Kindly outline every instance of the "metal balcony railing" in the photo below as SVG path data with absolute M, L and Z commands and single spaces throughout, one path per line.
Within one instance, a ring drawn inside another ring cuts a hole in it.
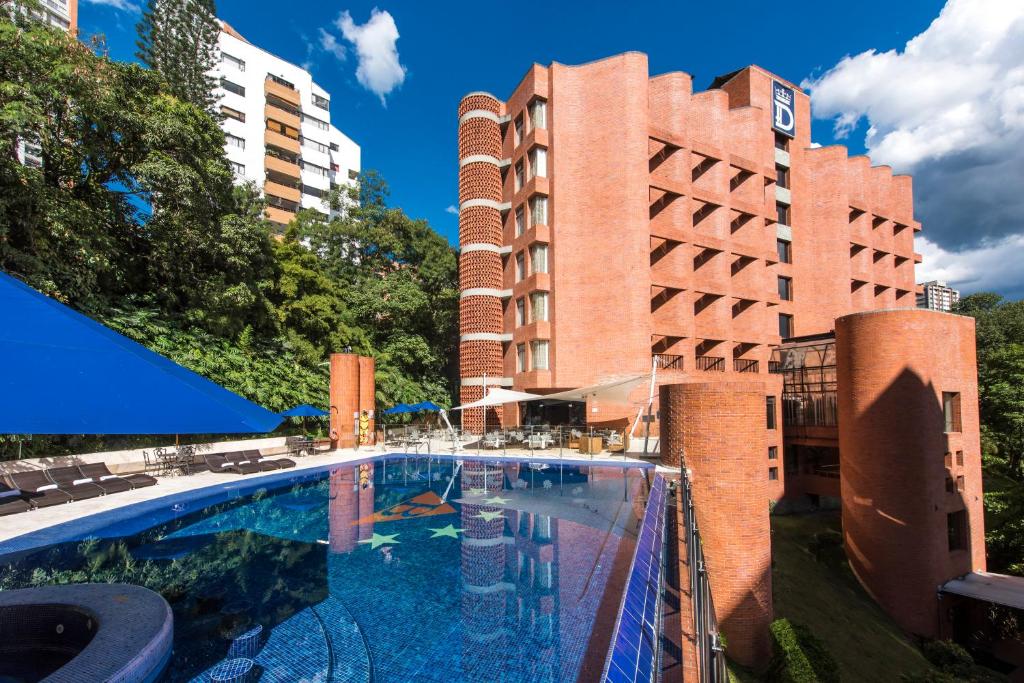
M 783 370 L 781 361 L 769 360 L 767 367 L 769 373 L 774 374 L 782 374 Z
M 725 357 L 701 356 L 696 356 L 696 365 L 697 369 L 708 372 L 725 372 Z
M 755 359 L 748 359 L 738 358 L 733 361 L 734 371 L 741 373 L 759 373 L 759 361 Z
M 658 368 L 669 370 L 684 370 L 684 356 L 675 354 L 652 354 L 655 360 Z

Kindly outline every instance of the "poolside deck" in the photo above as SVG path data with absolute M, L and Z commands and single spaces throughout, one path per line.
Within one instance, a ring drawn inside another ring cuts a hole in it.
M 249 481 L 274 475 L 278 470 L 247 475 L 241 475 L 204 472 L 186 476 L 160 476 L 158 485 L 17 514 L 0 518 L 0 543 L 25 534 L 91 515 L 184 492 L 222 484 L 226 481 L 243 479 Z M 604 453 L 589 455 L 566 451 L 560 454 L 558 448 L 532 451 L 525 449 L 482 449 L 478 452 L 473 444 L 456 454 L 465 458 L 481 457 L 532 461 L 619 465 L 644 462 L 630 455 Z M 293 473 L 304 470 L 359 461 L 386 454 L 402 455 L 406 453 L 379 447 L 358 449 L 340 449 L 296 459 L 297 467 L 286 471 Z M 434 450 L 430 455 L 452 456 L 451 448 Z M 419 453 L 409 452 L 410 456 L 427 456 L 427 451 Z

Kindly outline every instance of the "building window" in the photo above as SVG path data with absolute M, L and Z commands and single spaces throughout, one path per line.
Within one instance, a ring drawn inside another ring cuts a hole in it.
M 549 342 L 545 340 L 538 340 L 531 343 L 532 366 L 534 370 L 548 370 L 548 358 Z
M 527 369 L 526 346 L 525 344 L 518 344 L 516 349 L 517 357 L 517 372 L 525 372 Z
M 305 161 L 301 161 L 300 163 L 303 170 L 322 177 L 329 177 L 330 169 Z
M 777 239 L 777 254 L 780 263 L 785 263 L 787 264 L 792 263 L 791 244 L 789 241 L 781 239 Z
M 945 482 L 945 488 L 947 493 L 954 493 L 956 489 L 955 486 L 956 486 L 955 482 L 951 477 L 947 475 Z
M 295 90 L 295 85 L 289 81 L 283 78 L 270 73 L 266 74 L 268 79 L 291 90 Z
M 519 252 L 516 256 L 516 282 L 524 280 L 526 276 L 525 254 L 523 252 Z
M 306 114 L 302 114 L 301 119 L 303 123 L 307 123 L 318 129 L 325 131 L 329 130 L 330 127 L 328 123 L 326 122 Z
M 225 106 L 221 106 L 221 112 L 223 116 L 237 120 L 241 122 L 245 122 L 246 118 L 245 113 L 229 107 Z
M 530 177 L 547 177 L 547 151 L 545 148 L 537 147 L 530 151 L 529 157 L 530 169 Z
M 316 94 L 312 94 L 312 101 L 315 106 L 326 111 L 329 111 L 329 105 L 330 101 L 326 98 L 320 96 Z
M 777 186 L 781 188 L 789 188 L 789 169 L 783 166 L 776 165 L 777 181 Z
M 775 135 L 775 148 L 784 151 L 788 151 L 789 147 L 790 139 L 786 136 L 776 132 Z
M 777 213 L 777 222 L 784 225 L 791 225 L 790 220 L 790 207 L 784 203 L 778 202 L 776 203 Z
M 773 430 L 777 428 L 776 405 L 776 396 L 766 396 L 766 415 L 767 429 Z
M 524 232 L 525 228 L 524 209 L 520 206 L 515 213 L 515 233 L 516 237 L 521 236 Z
M 242 164 L 233 161 L 229 161 L 229 164 L 233 172 L 236 176 L 245 176 L 245 166 Z
M 964 454 L 962 450 L 958 450 L 956 453 L 956 462 L 957 466 L 964 467 Z
M 945 426 L 945 432 L 961 432 L 961 417 L 960 392 L 943 392 L 942 395 Z
M 962 493 L 965 489 L 965 478 L 962 474 L 956 477 L 956 491 Z
M 966 535 L 967 521 L 966 510 L 961 510 L 947 514 L 947 522 L 948 548 L 950 552 L 958 550 L 966 549 Z
M 525 298 L 519 298 L 516 302 L 516 326 L 519 327 L 523 326 L 525 323 Z
M 329 149 L 328 145 L 318 142 L 307 137 L 303 136 L 301 139 L 301 144 L 318 152 L 324 153 L 328 153 Z
M 298 130 L 268 118 L 266 125 L 267 130 L 277 133 L 294 140 L 298 140 L 301 138 Z
M 245 95 L 245 89 L 243 86 L 239 85 L 227 80 L 226 78 L 221 78 L 221 87 L 226 90 L 244 97 Z
M 788 301 L 792 301 L 792 280 L 790 277 L 782 276 L 778 276 L 778 293 L 781 300 Z
M 531 247 L 531 273 L 547 273 L 548 269 L 547 254 L 548 250 L 547 245 L 541 244 L 536 244 Z
M 768 456 L 769 460 L 776 460 L 777 458 L 778 450 L 778 446 L 770 446 L 768 449 Z
M 221 53 L 222 61 L 230 64 L 240 71 L 245 72 L 245 61 L 239 58 L 233 56 L 223 52 Z
M 536 292 L 531 295 L 531 322 L 548 321 L 548 296 L 546 292 Z
M 530 108 L 530 117 L 532 129 L 546 129 L 546 101 L 539 99 L 532 101 Z
M 322 189 L 317 188 L 304 184 L 303 184 L 301 189 L 303 194 L 313 196 L 322 199 L 326 193 L 326 191 Z
M 227 145 L 240 149 L 245 150 L 245 141 L 243 138 L 229 134 L 226 134 L 225 137 Z
M 517 192 L 521 190 L 525 182 L 523 162 L 521 161 L 516 163 L 514 175 L 514 191 Z
M 517 146 L 521 143 L 523 136 L 524 119 L 522 114 L 516 117 L 514 124 L 514 135 L 513 146 Z
M 535 227 L 539 225 L 547 225 L 547 197 L 543 196 L 535 196 L 530 199 L 531 221 L 531 227 Z
M 794 331 L 793 316 L 789 314 L 779 314 L 779 335 L 784 339 L 790 338 L 794 336 Z
M 773 481 L 778 480 L 778 467 L 770 467 L 768 470 L 768 478 Z

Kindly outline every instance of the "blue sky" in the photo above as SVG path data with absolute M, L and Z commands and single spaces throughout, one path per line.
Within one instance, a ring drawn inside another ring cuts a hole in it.
M 680 70 L 693 74 L 696 88 L 705 89 L 713 77 L 754 62 L 792 81 L 811 84 L 816 106 L 821 91 L 822 110 L 814 123 L 813 139 L 823 145 L 839 141 L 853 151 L 887 155 L 917 175 L 932 171 L 957 150 L 936 157 L 899 148 L 894 143 L 922 125 L 869 93 L 880 88 L 875 80 L 889 68 L 896 79 L 920 80 L 923 60 L 938 81 L 950 47 L 959 38 L 932 26 L 946 3 L 933 0 L 861 0 L 856 3 L 734 1 L 631 3 L 520 1 L 516 3 L 343 2 L 219 0 L 218 13 L 250 41 L 290 61 L 308 65 L 316 81 L 332 94 L 332 121 L 362 146 L 364 169 L 378 169 L 391 185 L 393 202 L 414 217 L 423 218 L 454 243 L 457 239 L 457 217 L 445 209 L 457 203 L 456 106 L 461 96 L 470 90 L 488 90 L 501 97 L 508 95 L 532 62 L 580 63 L 631 49 L 649 54 L 651 73 Z M 924 273 L 959 281 L 965 289 L 995 288 L 1008 293 L 1021 293 L 1023 276 L 1009 272 L 994 281 L 984 255 L 1010 238 L 1020 238 L 1020 253 L 1024 256 L 1024 238 L 1019 221 L 1011 231 L 993 215 L 990 228 L 965 237 L 962 228 L 942 224 L 943 207 L 935 205 L 935 197 L 944 196 L 942 182 L 964 184 L 949 177 L 967 164 L 973 178 L 990 166 L 976 159 L 939 173 L 938 187 L 922 193 L 930 215 L 917 217 L 935 219 L 934 241 L 921 246 L 933 269 Z M 114 59 L 133 59 L 137 15 L 130 0 L 81 0 L 80 22 L 83 33 L 105 33 Z M 1017 0 L 951 0 L 946 13 L 965 12 L 976 20 L 996 3 L 1018 6 Z M 1017 13 L 1001 19 L 1008 27 L 996 38 L 1015 39 L 1012 27 L 1024 24 Z M 906 44 L 914 38 L 933 47 L 922 57 Z M 942 92 L 921 95 L 941 110 Z M 362 61 L 371 57 L 381 61 L 365 66 L 362 80 L 356 75 Z M 385 21 L 370 20 L 375 7 L 390 17 Z M 971 256 L 982 260 L 967 269 L 956 269 Z M 529 26 L 517 22 L 518 15 L 535 19 Z M 987 61 L 1006 62 L 1001 52 Z M 338 16 L 347 11 L 350 19 L 347 26 Z M 851 100 L 858 91 L 870 94 Z

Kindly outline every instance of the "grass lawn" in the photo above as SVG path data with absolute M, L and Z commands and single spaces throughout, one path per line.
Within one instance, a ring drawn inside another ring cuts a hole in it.
M 898 681 L 900 674 L 927 671 L 933 669 L 917 648 L 869 597 L 856 580 L 844 559 L 830 564 L 817 561 L 807 547 L 816 532 L 840 529 L 839 512 L 820 512 L 806 515 L 773 516 L 771 521 L 773 536 L 773 591 L 775 618 L 786 618 L 806 626 L 825 643 L 839 665 L 844 683 L 859 681 Z

